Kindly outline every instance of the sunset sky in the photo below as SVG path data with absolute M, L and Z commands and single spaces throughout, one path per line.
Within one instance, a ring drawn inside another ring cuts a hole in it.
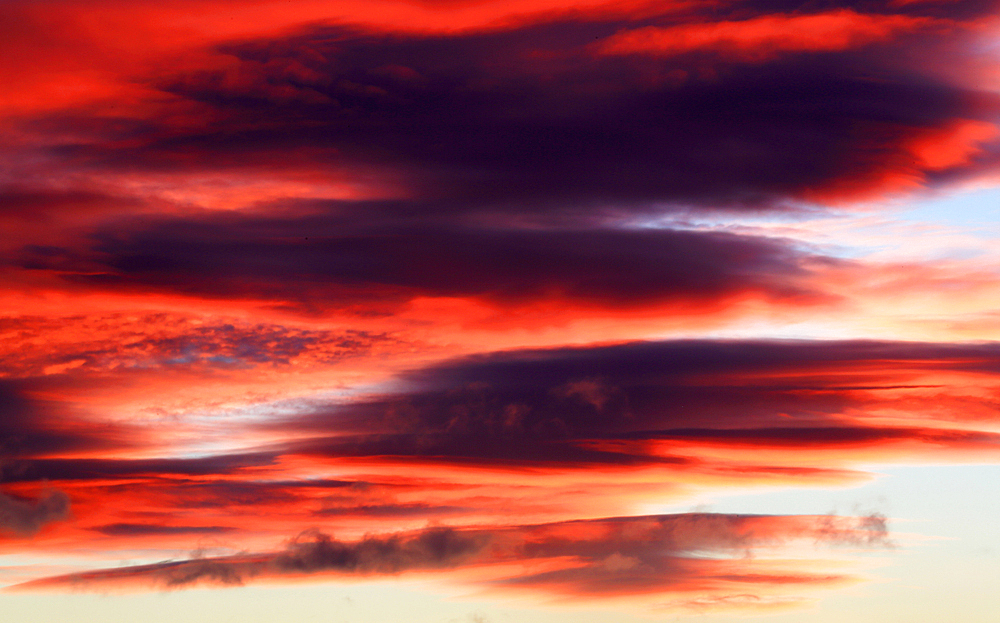
M 769 623 L 994 623 L 1000 616 L 1000 117 L 1000 2 L 983 0 L 788 1 L 782 0 L 0 0 L 0 619 L 7 622 L 636 623 L 649 620 L 725 623 L 750 617 Z

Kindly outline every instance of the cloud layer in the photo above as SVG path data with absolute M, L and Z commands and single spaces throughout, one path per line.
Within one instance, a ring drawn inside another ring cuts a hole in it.
M 890 203 L 995 181 L 1000 113 L 992 48 L 998 5 L 995 1 L 827 3 L 756 1 L 606 3 L 596 0 L 289 2 L 267 0 L 11 1 L 0 3 L 0 77 L 0 229 L 0 555 L 88 555 L 95 570 L 37 579 L 23 588 L 150 589 L 318 578 L 334 581 L 407 575 L 468 584 L 488 594 L 669 604 L 668 609 L 768 610 L 798 604 L 820 588 L 847 584 L 852 575 L 803 554 L 813 544 L 838 545 L 847 557 L 889 542 L 883 516 L 644 514 L 731 487 L 845 485 L 871 478 L 867 466 L 899 462 L 996 461 L 1000 345 L 987 341 L 948 343 L 953 336 L 989 338 L 1000 266 L 990 254 L 893 262 L 865 254 L 879 242 L 826 232 L 849 213 L 879 220 Z M 109 570 L 125 552 L 146 552 L 139 564 Z
M 317 575 L 380 576 L 427 571 L 452 571 L 456 580 L 473 569 L 479 583 L 496 590 L 554 593 L 585 599 L 613 596 L 706 593 L 717 599 L 731 593 L 790 587 L 794 590 L 849 581 L 847 576 L 797 571 L 791 563 L 767 573 L 754 572 L 748 557 L 798 540 L 815 544 L 887 547 L 884 517 L 870 517 L 729 515 L 693 514 L 623 517 L 595 520 L 487 528 L 429 528 L 417 531 L 368 536 L 353 542 L 340 541 L 318 531 L 301 534 L 277 552 L 202 558 L 104 570 L 47 578 L 16 586 L 12 590 L 50 590 L 68 587 L 78 590 L 117 590 L 150 587 L 173 589 L 201 585 L 236 585 L 251 581 L 300 578 Z
M 128 225 L 95 233 L 87 249 L 33 246 L 24 248 L 18 262 L 24 269 L 55 274 L 71 284 L 95 290 L 157 292 L 214 298 L 267 300 L 314 310 L 374 309 L 387 314 L 417 297 L 468 297 L 503 307 L 522 306 L 542 302 L 609 308 L 638 308 L 674 302 L 715 307 L 728 298 L 752 295 L 798 305 L 822 301 L 823 293 L 812 290 L 810 263 L 820 259 L 776 239 L 723 233 L 670 230 L 541 230 L 395 227 L 367 229 L 354 226 L 337 217 L 286 219 L 225 216 L 196 221 L 190 219 L 156 222 L 130 233 Z
M 138 76 L 149 100 L 132 112 L 91 115 L 77 108 L 47 111 L 34 124 L 47 156 L 68 169 L 116 182 L 116 191 L 145 188 L 162 198 L 247 184 L 248 196 L 315 197 L 311 190 L 331 181 L 345 192 L 402 194 L 405 199 L 386 208 L 401 214 L 511 212 L 652 211 L 685 207 L 785 207 L 797 201 L 862 198 L 978 174 L 991 166 L 995 108 L 989 93 L 975 91 L 977 64 L 968 51 L 992 4 L 960 2 L 946 5 L 876 3 L 866 8 L 831 6 L 824 10 L 739 3 L 636 13 L 635 17 L 563 13 L 493 28 L 430 33 L 357 26 L 305 26 L 291 34 L 215 41 L 179 62 Z M 266 191 L 257 184 L 264 177 L 283 187 Z M 935 71 L 945 62 L 952 62 L 948 76 Z M 205 180 L 221 175 L 227 182 L 213 186 Z
M 473 358 L 413 373 L 405 379 L 408 391 L 292 419 L 285 425 L 331 435 L 312 442 L 298 442 L 303 451 L 351 456 L 393 456 L 443 460 L 568 464 L 687 462 L 669 451 L 700 443 L 728 446 L 764 446 L 809 452 L 826 448 L 875 448 L 901 442 L 968 448 L 994 449 L 1000 437 L 971 428 L 981 417 L 990 421 L 998 353 L 996 346 L 869 342 L 827 342 L 675 341 L 509 353 Z M 958 383 L 942 384 L 934 378 L 954 372 L 980 377 L 988 394 L 977 399 Z

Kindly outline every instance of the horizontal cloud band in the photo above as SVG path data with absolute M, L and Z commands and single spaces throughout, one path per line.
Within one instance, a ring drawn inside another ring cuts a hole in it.
M 750 573 L 742 577 L 717 577 L 718 561 L 714 556 L 745 558 L 752 550 L 804 539 L 816 543 L 862 547 L 889 546 L 884 518 L 876 515 L 866 517 L 693 514 L 628 517 L 489 528 L 437 528 L 367 537 L 355 542 L 342 542 L 315 531 L 298 536 L 279 552 L 195 559 L 88 572 L 42 579 L 15 586 L 12 590 L 100 590 L 138 588 L 179 588 L 203 584 L 232 585 L 250 581 L 323 574 L 386 575 L 417 571 L 497 566 L 502 572 L 485 582 L 499 586 L 530 585 L 536 590 L 577 594 L 632 594 L 689 591 L 707 582 L 719 589 L 729 584 L 822 583 L 832 578 L 791 572 L 785 576 Z M 525 565 L 511 576 L 511 564 Z

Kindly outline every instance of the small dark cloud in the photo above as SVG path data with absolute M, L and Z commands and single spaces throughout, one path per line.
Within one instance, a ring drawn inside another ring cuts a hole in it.
M 150 524 L 116 523 L 90 528 L 95 531 L 110 536 L 159 536 L 201 534 L 218 534 L 232 531 L 236 528 L 223 526 L 175 526 Z
M 32 396 L 29 383 L 16 380 L 0 379 L 0 461 L 0 481 L 9 480 L 9 475 L 17 472 L 8 462 L 42 453 L 51 453 L 65 451 L 98 450 L 129 445 L 131 441 L 128 427 L 120 425 L 91 424 L 76 421 L 62 404 Z
M 46 492 L 39 498 L 35 500 L 26 500 L 16 498 L 0 493 L 0 534 L 12 535 L 18 537 L 31 537 L 37 533 L 47 524 L 67 518 L 70 510 L 70 498 L 61 491 L 51 490 Z
M 263 467 L 275 464 L 276 456 L 272 453 L 250 453 L 246 454 L 218 455 L 200 458 L 180 459 L 116 459 L 106 458 L 84 459 L 64 459 L 46 458 L 12 461 L 3 474 L 5 482 L 24 482 L 78 480 L 128 479 L 138 477 L 154 478 L 164 476 L 199 476 L 232 474 L 246 468 Z
M 978 431 L 955 430 L 932 428 L 862 426 L 846 426 L 830 427 L 811 426 L 807 427 L 782 427 L 747 429 L 674 429 L 662 431 L 651 431 L 630 435 L 634 439 L 665 439 L 712 441 L 738 445 L 766 444 L 772 447 L 784 446 L 793 447 L 804 445 L 821 446 L 837 446 L 870 445 L 882 442 L 910 440 L 934 444 L 1000 446 L 1000 434 Z
M 343 543 L 319 532 L 308 533 L 292 540 L 283 552 L 274 557 L 273 562 L 278 570 L 288 573 L 312 573 L 330 570 L 357 573 L 393 574 L 415 569 L 454 567 L 466 562 L 482 552 L 489 542 L 488 535 L 470 531 L 466 532 L 442 527 L 423 530 L 412 534 L 367 537 L 356 543 Z
M 892 547 L 887 526 L 888 518 L 880 513 L 871 513 L 858 518 L 858 530 L 847 532 L 838 529 L 835 516 L 825 516 L 820 523 L 819 536 L 820 540 L 826 541 L 836 544 L 851 546 L 873 546 Z
M 327 506 L 313 513 L 318 517 L 437 517 L 443 515 L 456 515 L 462 513 L 467 513 L 475 509 L 461 506 L 449 506 L 437 504 L 418 503 L 411 504 L 364 504 Z
M 466 507 L 420 503 L 410 504 L 353 504 L 327 505 L 313 514 L 317 516 L 324 517 L 358 516 L 367 517 L 432 517 L 472 512 L 474 509 Z

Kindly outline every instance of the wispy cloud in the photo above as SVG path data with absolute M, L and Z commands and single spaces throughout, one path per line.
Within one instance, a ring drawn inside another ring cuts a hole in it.
M 736 588 L 749 592 L 761 587 L 825 585 L 849 579 L 844 576 L 799 570 L 790 561 L 782 570 L 758 569 L 749 554 L 804 540 L 828 546 L 883 547 L 889 545 L 884 519 L 878 516 L 863 517 L 685 514 L 615 518 L 530 525 L 456 529 L 443 527 L 369 536 L 347 543 L 315 531 L 301 534 L 277 552 L 200 558 L 58 576 L 16 585 L 12 590 L 48 590 L 66 588 L 103 591 L 141 588 L 172 589 L 203 585 L 237 585 L 245 582 L 300 578 L 317 575 L 330 577 L 379 576 L 434 570 L 480 569 L 480 583 L 495 590 L 528 590 L 544 594 L 568 594 L 589 599 L 627 595 L 686 593 L 725 593 Z

